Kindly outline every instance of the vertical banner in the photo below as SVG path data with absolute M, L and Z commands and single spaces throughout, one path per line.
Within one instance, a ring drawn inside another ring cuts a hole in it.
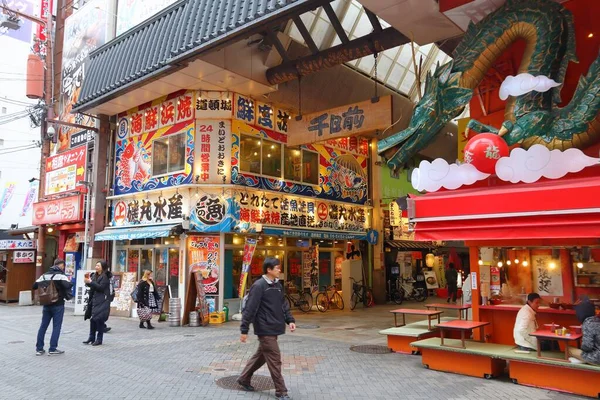
M 537 255 L 532 258 L 533 290 L 542 296 L 563 296 L 563 289 L 561 263 L 560 260 L 553 260 L 550 255 Z
M 3 210 L 5 209 L 12 198 L 16 185 L 14 182 L 7 182 L 1 198 L 0 201 L 0 214 L 1 216 Z
M 318 291 L 319 287 L 319 276 L 318 265 L 319 251 L 318 246 L 311 246 L 307 251 L 303 252 L 303 289 L 311 288 L 311 293 Z
M 21 218 L 22 217 L 26 216 L 32 205 L 34 199 L 36 198 L 38 182 L 34 181 L 35 182 L 31 182 L 28 192 L 26 196 L 22 210 L 20 214 Z
M 501 288 L 501 284 L 500 269 L 497 267 L 491 267 L 490 269 L 491 273 L 490 290 L 493 292 L 500 293 Z
M 87 275 L 88 277 L 93 273 L 95 273 L 95 270 L 78 270 L 76 274 L 76 289 L 74 311 L 74 316 L 79 316 L 84 315 L 87 309 L 89 301 L 89 287 L 84 284 L 84 279 Z
M 191 236 L 189 239 L 189 252 L 190 270 L 193 274 L 197 272 L 201 276 L 204 290 L 207 295 L 218 296 L 218 283 L 220 275 L 220 240 L 219 236 Z
M 245 244 L 243 252 L 243 257 L 242 268 L 240 276 L 240 280 L 238 292 L 239 294 L 239 298 L 243 298 L 245 294 L 246 286 L 247 279 L 256 245 L 257 241 L 255 240 L 257 239 L 245 237 Z

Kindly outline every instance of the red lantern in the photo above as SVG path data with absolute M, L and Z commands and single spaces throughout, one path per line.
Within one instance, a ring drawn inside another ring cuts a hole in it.
M 482 133 L 475 136 L 468 141 L 464 150 L 464 158 L 465 162 L 473 165 L 480 171 L 484 173 L 493 174 L 495 173 L 495 166 L 498 160 L 502 157 L 507 157 L 509 154 L 509 148 L 505 141 L 498 135 L 490 133 Z

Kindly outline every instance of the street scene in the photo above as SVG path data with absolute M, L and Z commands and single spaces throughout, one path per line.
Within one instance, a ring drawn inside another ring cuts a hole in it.
M 0 0 L 0 202 L 0 399 L 166 398 L 333 399 L 543 399 L 600 398 L 600 1 L 588 0 Z

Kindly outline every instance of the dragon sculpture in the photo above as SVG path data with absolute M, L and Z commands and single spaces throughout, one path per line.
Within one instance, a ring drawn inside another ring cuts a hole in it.
M 552 0 L 507 0 L 504 5 L 476 24 L 470 24 L 463 39 L 454 52 L 452 61 L 437 67 L 435 73 L 427 75 L 424 94 L 414 110 L 409 127 L 378 142 L 378 153 L 386 159 L 391 169 L 400 169 L 417 153 L 427 147 L 446 124 L 461 114 L 465 106 L 470 102 L 474 89 L 480 84 L 486 73 L 502 53 L 516 40 L 523 39 L 527 44 L 518 72 L 539 76 L 543 75 L 559 83 L 563 82 L 569 62 L 576 62 L 573 15 L 564 6 Z M 571 102 L 563 108 L 556 107 L 560 102 L 560 87 L 551 89 L 546 92 L 531 92 L 521 96 L 507 98 L 504 121 L 500 129 L 488 126 L 474 120 L 470 121 L 467 128 L 476 132 L 490 132 L 502 135 L 509 145 L 520 143 L 525 150 L 535 144 L 542 144 L 551 149 L 565 150 L 572 147 L 583 149 L 600 140 L 600 56 L 591 65 L 586 77 L 581 77 Z

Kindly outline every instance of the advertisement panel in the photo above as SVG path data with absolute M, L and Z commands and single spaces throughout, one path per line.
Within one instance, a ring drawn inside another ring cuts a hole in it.
M 190 261 L 190 272 L 201 274 L 205 294 L 215 296 L 219 294 L 219 282 L 221 265 L 220 260 L 220 238 L 217 236 L 190 236 L 188 244 L 188 258 Z
M 86 146 L 82 146 L 48 158 L 46 159 L 46 167 L 45 195 L 52 195 L 71 191 L 76 188 L 77 183 L 85 179 L 85 174 L 87 154 Z
M 184 196 L 178 192 L 170 194 L 154 193 L 144 198 L 125 198 L 121 200 L 114 200 L 112 210 L 112 226 L 123 227 L 135 225 L 136 226 L 151 225 L 169 222 L 176 223 L 182 221 L 184 214 L 187 214 L 189 209 L 189 196 Z
M 73 222 L 80 221 L 82 218 L 81 196 L 78 195 L 49 201 L 34 203 L 33 210 L 33 225 L 40 225 Z

